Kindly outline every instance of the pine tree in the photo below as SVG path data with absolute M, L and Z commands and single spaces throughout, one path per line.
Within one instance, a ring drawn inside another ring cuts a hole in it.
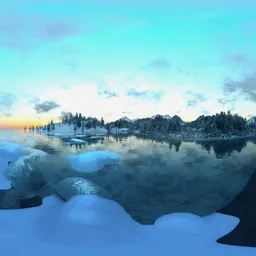
M 105 123 L 103 117 L 101 117 L 101 127 L 104 127 Z
M 81 119 L 79 117 L 76 122 L 76 126 L 79 128 L 81 128 Z

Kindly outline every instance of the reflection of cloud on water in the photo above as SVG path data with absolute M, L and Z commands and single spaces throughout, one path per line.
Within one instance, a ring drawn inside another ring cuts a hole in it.
M 186 151 L 186 155 L 181 158 L 182 161 L 184 165 L 186 165 L 188 167 L 194 167 L 195 164 L 205 164 L 209 159 L 209 157 L 204 155 L 203 157 L 195 148 L 187 148 Z
M 121 204 L 136 220 L 146 223 L 151 223 L 157 218 L 163 214 L 178 211 L 187 211 L 201 215 L 209 214 L 233 199 L 233 197 L 239 193 L 248 180 L 251 174 L 250 168 L 253 164 L 253 160 L 251 156 L 254 148 L 247 146 L 241 153 L 233 152 L 230 156 L 226 156 L 221 159 L 217 159 L 214 154 L 209 153 L 201 147 L 203 145 L 189 142 L 181 144 L 178 153 L 173 147 L 171 151 L 168 142 L 159 143 L 150 139 L 145 139 L 132 137 L 119 137 L 117 141 L 115 137 L 106 137 L 103 144 L 97 142 L 91 145 L 87 144 L 79 149 L 64 144 L 63 141 L 54 138 L 51 140 L 44 138 L 37 140 L 38 144 L 48 146 L 60 151 L 62 156 L 73 155 L 94 150 L 106 150 L 118 153 L 125 158 L 124 165 L 118 166 L 106 166 L 98 172 L 89 174 L 83 174 L 80 176 L 90 179 L 96 184 L 104 188 L 112 194 L 115 200 Z

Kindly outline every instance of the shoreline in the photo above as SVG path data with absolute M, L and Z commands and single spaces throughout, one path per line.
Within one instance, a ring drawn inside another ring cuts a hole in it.
M 98 129 L 89 129 L 82 132 L 84 133 L 79 132 L 75 132 L 71 131 L 67 132 L 61 132 L 60 130 L 57 132 L 37 131 L 42 134 L 50 137 L 69 138 L 83 138 L 90 139 L 90 137 L 100 138 L 108 136 L 132 136 L 148 138 L 152 138 L 169 140 L 185 142 L 211 141 L 224 141 L 240 139 L 252 138 L 256 137 L 256 131 L 250 131 L 250 133 L 245 135 L 230 135 L 232 136 L 225 135 L 213 137 L 198 137 L 197 138 L 198 134 L 191 134 L 192 137 L 186 137 L 186 135 L 178 134 L 161 134 L 157 133 L 139 134 L 135 132 L 120 133 L 116 132 L 108 132 L 106 133 L 101 131 L 100 133 Z
M 231 137 L 233 136 L 225 138 L 221 137 L 217 137 L 205 138 L 187 139 L 184 139 L 181 141 L 188 142 L 205 141 L 226 141 L 230 140 L 243 139 L 249 138 L 256 137 L 256 134 L 252 134 L 254 135 L 247 135 L 243 136 Z

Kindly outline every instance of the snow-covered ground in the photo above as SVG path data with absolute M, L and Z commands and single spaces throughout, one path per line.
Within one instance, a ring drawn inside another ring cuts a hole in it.
M 99 127 L 87 129 L 82 130 L 82 128 L 77 128 L 76 132 L 75 130 L 74 132 L 74 125 L 61 124 L 61 125 L 56 124 L 55 127 L 55 129 L 50 131 L 40 129 L 39 131 L 45 134 L 50 135 L 58 136 L 62 137 L 69 136 L 73 136 L 77 137 L 95 135 L 105 135 L 107 134 L 107 130 L 103 127 Z
M 110 129 L 110 134 L 128 134 L 130 132 L 129 128 L 119 128 L 115 127 Z
M 0 254 L 16 256 L 23 255 L 29 256 L 42 255 L 102 256 L 106 255 L 119 256 L 139 256 L 143 255 L 152 256 L 160 255 L 179 256 L 197 255 L 202 256 L 222 256 L 226 255 L 239 256 L 256 256 L 256 248 L 241 247 L 218 244 L 216 240 L 234 229 L 239 221 L 236 217 L 215 213 L 205 217 L 201 217 L 187 213 L 177 213 L 165 215 L 158 219 L 154 225 L 142 225 L 134 221 L 118 203 L 108 199 L 104 199 L 94 195 L 79 195 L 73 197 L 66 203 L 54 196 L 49 196 L 43 200 L 43 205 L 33 208 L 14 210 L 0 210 Z M 85 165 L 90 166 L 90 161 L 96 172 L 103 164 L 107 164 L 106 159 L 119 160 L 118 155 L 113 152 L 95 151 L 79 155 L 80 161 L 75 158 L 76 168 L 83 170 Z M 0 143 L 0 188 L 6 190 L 8 183 L 2 175 L 8 160 L 13 160 L 24 154 L 22 145 Z

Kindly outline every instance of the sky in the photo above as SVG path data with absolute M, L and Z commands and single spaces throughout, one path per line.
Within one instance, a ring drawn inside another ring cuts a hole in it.
M 210 115 L 229 110 L 246 118 L 256 115 L 256 17 L 255 12 L 256 2 L 251 0 L 210 0 L 206 2 L 201 0 L 128 0 L 121 1 L 113 0 L 97 0 L 91 1 L 83 0 L 36 0 L 10 0 L 1 4 L 0 19 L 0 127 L 20 127 L 31 124 L 38 125 L 47 123 L 52 119 L 57 121 L 63 112 L 79 112 L 86 116 L 102 117 L 107 121 L 112 121 L 124 116 L 132 119 L 160 114 L 178 115 L 185 121 L 195 120 L 199 115 Z

